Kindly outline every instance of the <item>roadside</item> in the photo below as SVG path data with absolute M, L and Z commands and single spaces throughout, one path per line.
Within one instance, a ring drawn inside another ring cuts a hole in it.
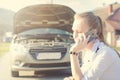
M 0 56 L 0 72 L 1 70 L 0 75 L 0 80 L 10 80 L 10 76 L 11 78 L 10 73 L 10 69 L 9 64 L 10 66 L 9 60 L 9 56 L 7 52 L 6 54 L 2 54 L 2 56 Z
M 9 51 L 10 43 L 4 42 L 0 42 L 0 57 Z

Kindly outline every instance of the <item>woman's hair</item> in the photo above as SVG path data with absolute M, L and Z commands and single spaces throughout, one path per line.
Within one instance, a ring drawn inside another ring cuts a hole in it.
M 104 42 L 103 29 L 102 21 L 101 18 L 95 15 L 91 12 L 84 12 L 86 13 L 79 14 L 75 14 L 74 18 L 77 19 L 82 19 L 83 18 L 87 23 L 90 28 L 91 30 L 91 28 L 96 30 L 97 31 L 97 35 L 98 39 L 99 39 Z

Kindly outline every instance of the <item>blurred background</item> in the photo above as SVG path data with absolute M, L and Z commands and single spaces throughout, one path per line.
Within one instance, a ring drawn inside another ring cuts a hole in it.
M 16 13 L 18 11 L 23 8 L 27 6 L 38 4 L 60 4 L 65 5 L 73 9 L 76 13 L 80 13 L 88 11 L 91 11 L 97 15 L 101 17 L 103 24 L 103 26 L 104 36 L 107 43 L 112 46 L 119 51 L 120 51 L 120 19 L 119 19 L 117 23 L 115 21 L 115 25 L 112 25 L 107 22 L 106 23 L 106 18 L 107 18 L 111 15 L 118 9 L 119 9 L 118 15 L 119 15 L 117 18 L 120 18 L 120 5 L 120 0 L 0 0 L 0 72 L 0 80 L 28 80 L 27 78 L 23 79 L 19 78 L 11 78 L 9 70 L 11 69 L 9 67 L 8 69 L 9 63 L 9 55 L 7 55 L 11 42 L 13 36 L 14 22 L 14 16 Z M 45 79 L 40 79 L 38 76 L 38 79 L 34 79 L 33 77 L 33 80 L 47 80 Z M 58 80 L 58 74 L 54 79 L 50 79 L 53 80 Z M 59 76 L 62 76 L 60 75 L 64 73 L 60 73 Z M 117 28 L 115 27 L 117 24 Z M 48 79 L 49 80 L 50 80 L 49 76 Z M 55 72 L 54 74 L 56 74 Z M 65 74 L 64 76 L 66 76 Z M 59 80 L 61 80 L 60 78 Z
M 13 22 L 15 13 L 22 8 L 30 5 L 39 4 L 62 4 L 68 6 L 73 9 L 76 13 L 80 13 L 88 11 L 90 11 L 94 12 L 94 13 L 102 18 L 104 26 L 104 33 L 105 33 L 104 35 L 106 39 L 107 43 L 118 48 L 119 46 L 120 48 L 120 36 L 119 38 L 120 31 L 119 29 L 115 29 L 114 27 L 109 24 L 105 22 L 105 19 L 110 15 L 117 9 L 120 7 L 120 0 L 0 0 L 0 47 L 1 45 L 0 50 L 0 55 L 2 55 L 2 54 L 7 52 L 9 50 L 9 46 L 13 35 Z

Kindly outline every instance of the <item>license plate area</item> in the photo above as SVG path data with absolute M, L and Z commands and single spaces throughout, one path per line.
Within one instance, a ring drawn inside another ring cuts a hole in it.
M 35 72 L 33 71 L 19 71 L 19 76 L 33 76 Z
M 61 52 L 41 52 L 40 54 L 39 52 L 36 58 L 39 60 L 50 60 L 57 59 L 61 59 Z

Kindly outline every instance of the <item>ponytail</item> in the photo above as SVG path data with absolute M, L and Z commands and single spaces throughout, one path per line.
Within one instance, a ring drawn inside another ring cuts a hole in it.
M 84 12 L 86 13 L 76 14 L 74 17 L 75 19 L 84 18 L 84 19 L 87 23 L 90 28 L 91 29 L 95 29 L 97 34 L 96 34 L 98 39 L 104 42 L 105 42 L 103 34 L 103 28 L 102 21 L 100 17 L 95 15 L 94 13 L 90 12 Z
M 98 30 L 98 34 L 97 32 L 98 37 L 101 41 L 105 42 L 103 34 L 103 26 L 101 18 L 98 16 L 97 15 L 98 21 L 98 28 L 99 26 Z

